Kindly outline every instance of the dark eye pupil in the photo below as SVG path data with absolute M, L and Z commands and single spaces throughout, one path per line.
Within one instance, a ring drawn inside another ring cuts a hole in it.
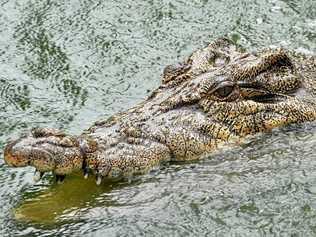
M 225 87 L 221 87 L 216 90 L 216 91 L 218 95 L 219 96 L 223 98 L 224 98 L 230 95 L 232 92 L 234 88 L 233 86 L 223 86 Z

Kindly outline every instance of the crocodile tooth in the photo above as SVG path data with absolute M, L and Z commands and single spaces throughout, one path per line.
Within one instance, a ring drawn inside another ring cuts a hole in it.
M 33 177 L 34 182 L 38 182 L 43 176 L 44 174 L 45 173 L 37 170 L 36 170 Z
M 100 185 L 102 181 L 102 178 L 99 174 L 96 179 L 96 184 L 99 185 Z
M 85 169 L 83 170 L 84 176 L 84 177 L 86 180 L 89 176 L 89 173 L 87 169 Z
M 84 174 L 84 179 L 88 179 L 89 175 L 88 172 Z

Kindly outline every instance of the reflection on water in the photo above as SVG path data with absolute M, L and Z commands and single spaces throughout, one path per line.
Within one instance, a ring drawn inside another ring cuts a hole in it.
M 21 203 L 21 205 L 17 207 L 14 214 L 16 219 L 20 221 L 51 225 L 68 217 L 76 216 L 76 212 L 82 208 L 86 207 L 88 204 L 93 206 L 94 198 L 102 193 L 111 191 L 111 187 L 107 185 L 99 186 L 95 185 L 95 181 L 93 178 L 87 179 L 83 179 L 82 175 L 77 174 L 76 176 L 70 176 L 60 185 L 56 183 L 51 185 L 44 190 L 41 190 L 37 192 L 30 192 L 26 191 L 24 195 L 24 199 Z
M 181 60 L 193 50 L 222 35 L 228 35 L 250 50 L 269 45 L 279 45 L 309 53 L 316 51 L 316 2 L 311 0 L 221 1 L 212 0 L 176 1 L 163 0 L 141 1 L 97 1 L 75 0 L 66 1 L 48 0 L 43 1 L 35 0 L 10 1 L 0 0 L 0 145 L 1 151 L 7 139 L 15 137 L 34 126 L 47 126 L 61 128 L 77 134 L 96 120 L 128 108 L 144 98 L 146 94 L 160 83 L 160 75 L 164 66 Z M 244 145 L 213 155 L 208 159 L 192 164 L 173 164 L 155 174 L 141 176 L 131 183 L 127 182 L 105 184 L 101 187 L 95 186 L 93 178 L 84 181 L 80 174 L 69 177 L 63 185 L 55 185 L 51 178 L 46 178 L 36 185 L 31 182 L 33 169 L 9 169 L 0 158 L 0 235 L 35 236 L 90 234 L 97 236 L 134 235 L 182 235 L 237 235 L 244 236 L 281 235 L 314 236 L 316 231 L 315 219 L 316 201 L 315 125 L 306 125 L 273 132 L 253 139 Z

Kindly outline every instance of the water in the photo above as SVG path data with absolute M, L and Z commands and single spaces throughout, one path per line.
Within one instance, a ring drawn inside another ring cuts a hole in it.
M 77 135 L 96 120 L 125 109 L 142 100 L 151 90 L 159 85 L 161 72 L 166 65 L 180 61 L 191 52 L 217 37 L 228 35 L 250 50 L 270 45 L 276 45 L 311 53 L 316 53 L 316 2 L 312 0 L 222 1 L 210 0 L 174 1 L 160 0 L 135 1 L 41 0 L 0 0 L 0 152 L 8 138 L 13 138 L 35 126 L 57 127 Z M 251 139 L 245 144 L 222 151 L 198 162 L 185 164 L 172 164 L 155 173 L 141 176 L 130 182 L 110 183 L 97 187 L 92 178 L 85 181 L 80 173 L 67 178 L 63 185 L 54 184 L 52 177 L 48 175 L 37 185 L 32 182 L 33 168 L 10 169 L 4 164 L 1 152 L 0 167 L 0 236 L 138 236 L 316 236 L 316 125 L 312 123 L 274 131 Z

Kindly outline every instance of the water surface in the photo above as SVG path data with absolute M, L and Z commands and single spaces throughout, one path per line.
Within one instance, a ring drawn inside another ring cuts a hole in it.
M 0 152 L 8 139 L 13 138 L 35 126 L 46 126 L 60 128 L 77 135 L 96 120 L 126 109 L 140 101 L 153 89 L 159 85 L 161 72 L 166 65 L 180 61 L 195 49 L 220 36 L 227 35 L 250 50 L 270 45 L 281 46 L 309 53 L 316 53 L 316 2 L 312 0 L 221 1 L 211 0 L 172 0 L 123 1 L 53 0 L 0 0 Z M 63 185 L 56 185 L 49 174 L 37 185 L 32 182 L 33 168 L 10 169 L 4 164 L 1 152 L 0 167 L 0 236 L 78 236 L 82 234 L 89 236 L 138 236 L 142 235 L 159 236 L 316 236 L 316 126 L 312 123 L 278 130 L 252 138 L 244 144 L 219 152 L 202 161 L 186 164 L 172 164 L 155 173 L 138 177 L 130 182 L 109 183 L 96 187 L 92 178 L 85 181 L 80 173 L 67 178 Z

